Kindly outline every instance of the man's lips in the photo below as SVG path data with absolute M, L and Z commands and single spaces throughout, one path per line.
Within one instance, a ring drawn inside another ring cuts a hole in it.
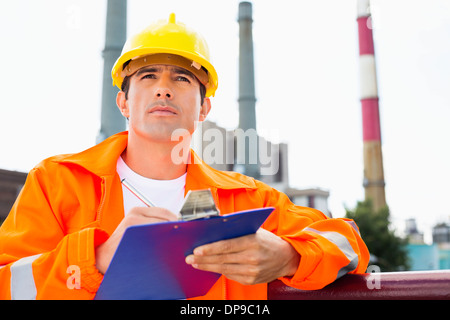
M 175 108 L 171 107 L 172 106 L 161 105 L 157 105 L 153 107 L 148 111 L 150 114 L 157 115 L 176 115 L 178 114 Z

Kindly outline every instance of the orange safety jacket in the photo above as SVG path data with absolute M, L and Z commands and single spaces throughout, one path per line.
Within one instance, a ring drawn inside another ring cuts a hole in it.
M 0 229 L 0 299 L 93 299 L 103 278 L 95 266 L 95 248 L 106 240 L 124 217 L 122 189 L 116 166 L 117 160 L 127 145 L 128 132 L 124 132 L 112 136 L 96 146 L 77 154 L 55 156 L 45 160 L 30 171 L 25 184 L 10 213 Z M 278 235 L 291 244 L 302 257 L 297 272 L 291 277 L 280 278 L 285 284 L 301 289 L 320 289 L 346 273 L 364 273 L 367 267 L 369 254 L 354 222 L 347 219 L 329 219 L 318 210 L 294 205 L 286 195 L 257 180 L 234 172 L 217 171 L 201 161 L 195 153 L 191 150 L 191 162 L 187 167 L 185 191 L 210 188 L 221 214 L 225 214 L 248 209 L 272 206 L 276 208 L 263 225 L 264 228 Z M 202 299 L 267 299 L 267 284 L 243 285 L 222 276 Z

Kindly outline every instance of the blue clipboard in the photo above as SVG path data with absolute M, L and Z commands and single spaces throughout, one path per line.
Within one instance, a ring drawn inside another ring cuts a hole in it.
M 96 300 L 180 299 L 184 299 L 203 295 L 207 293 L 220 276 L 220 274 L 198 270 L 185 263 L 185 257 L 192 253 L 193 249 L 201 245 L 221 240 L 229 239 L 255 233 L 274 209 L 273 207 L 264 208 L 239 212 L 222 216 L 218 216 L 188 221 L 180 221 L 151 224 L 129 227 L 125 232 L 95 297 Z

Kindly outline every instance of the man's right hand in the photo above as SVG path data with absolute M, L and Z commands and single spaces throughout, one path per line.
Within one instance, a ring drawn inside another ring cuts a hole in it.
M 153 223 L 172 221 L 178 220 L 178 217 L 172 212 L 164 208 L 152 207 L 135 207 L 130 210 L 107 241 L 100 245 L 96 249 L 96 266 L 99 271 L 104 274 L 109 265 L 123 235 L 125 231 L 129 226 Z

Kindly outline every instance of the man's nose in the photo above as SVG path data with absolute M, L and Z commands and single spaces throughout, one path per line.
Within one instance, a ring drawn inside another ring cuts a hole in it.
M 173 98 L 173 93 L 170 88 L 169 85 L 168 80 L 164 79 L 160 79 L 160 80 L 158 83 L 158 85 L 155 91 L 155 94 L 156 98 L 169 99 Z

